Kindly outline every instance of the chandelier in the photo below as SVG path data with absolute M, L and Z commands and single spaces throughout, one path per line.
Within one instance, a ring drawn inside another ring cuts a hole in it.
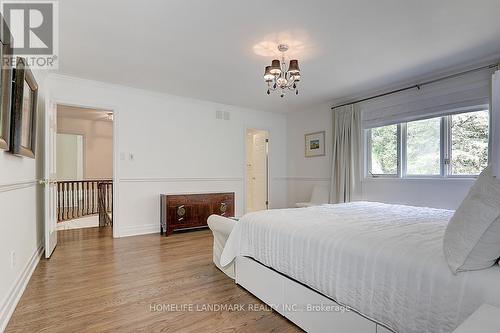
M 282 99 L 287 91 L 293 91 L 298 96 L 298 91 L 297 84 L 300 80 L 300 70 L 298 64 L 298 60 L 290 60 L 289 65 L 287 70 L 285 70 L 286 63 L 285 62 L 285 52 L 289 50 L 289 46 L 285 44 L 279 44 L 277 48 L 282 53 L 281 60 L 276 59 L 272 61 L 271 66 L 266 66 L 265 68 L 264 79 L 268 86 L 267 93 L 269 96 L 271 92 L 279 92 Z

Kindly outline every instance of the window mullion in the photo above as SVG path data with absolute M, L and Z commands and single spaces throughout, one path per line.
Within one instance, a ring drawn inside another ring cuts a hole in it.
M 366 153 L 366 159 L 367 163 L 366 164 L 366 168 L 365 177 L 366 177 L 372 174 L 372 146 L 371 133 L 371 129 L 367 129 L 369 130 L 366 130 L 366 148 L 367 146 Z
M 451 175 L 451 116 L 444 116 L 443 119 L 443 136 L 442 134 L 443 140 L 443 168 L 444 176 L 447 177 Z
M 406 123 L 402 123 L 397 127 L 399 128 L 398 145 L 398 152 L 399 176 L 402 178 L 406 178 L 407 174 L 407 128 Z
M 448 175 L 451 176 L 452 174 L 452 125 L 452 117 L 451 115 L 447 117 L 447 124 L 446 128 L 447 132 L 447 151 L 448 167 L 447 165 Z

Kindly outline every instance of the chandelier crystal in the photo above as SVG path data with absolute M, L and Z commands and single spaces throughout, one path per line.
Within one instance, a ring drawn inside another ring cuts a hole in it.
M 285 44 L 278 45 L 278 50 L 282 53 L 281 60 L 273 59 L 271 65 L 265 67 L 264 79 L 268 86 L 267 93 L 269 95 L 273 92 L 278 92 L 282 99 L 287 91 L 291 91 L 298 95 L 298 91 L 297 84 L 301 78 L 300 70 L 298 60 L 294 59 L 289 61 L 289 65 L 287 70 L 285 70 L 286 66 L 285 59 L 285 53 L 290 48 Z

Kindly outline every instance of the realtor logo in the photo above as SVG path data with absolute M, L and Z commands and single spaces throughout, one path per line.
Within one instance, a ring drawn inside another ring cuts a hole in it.
M 19 56 L 26 58 L 28 65 L 33 68 L 38 68 L 57 69 L 58 40 L 58 1 L 2 1 L 2 12 L 13 38 L 12 48 L 14 53 L 14 57 Z

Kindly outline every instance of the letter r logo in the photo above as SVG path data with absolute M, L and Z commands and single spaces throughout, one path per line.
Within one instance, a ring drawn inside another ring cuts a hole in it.
M 4 17 L 10 29 L 14 40 L 13 49 L 15 54 L 32 55 L 49 55 L 53 54 L 54 30 L 54 3 L 47 1 L 32 2 L 18 1 L 4 1 L 2 4 Z

